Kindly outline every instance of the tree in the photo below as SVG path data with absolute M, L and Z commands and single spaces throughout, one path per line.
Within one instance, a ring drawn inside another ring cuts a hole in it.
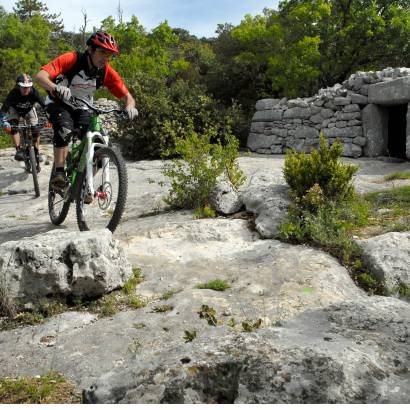
M 86 11 L 83 7 L 81 11 L 82 12 L 83 18 L 83 24 L 80 28 L 79 30 L 82 36 L 82 44 L 84 45 L 86 42 L 86 31 L 87 25 L 89 22 L 88 16 Z
M 0 97 L 4 98 L 7 93 L 14 85 L 17 74 L 21 72 L 26 72 L 32 75 L 36 73 L 40 68 L 44 64 L 48 61 L 47 53 L 50 48 L 50 27 L 44 23 L 44 19 L 40 15 L 35 15 L 26 22 L 21 22 L 15 14 L 0 13 L 0 44 L 2 45 L 0 49 L 0 79 L 1 77 Z
M 50 25 L 53 32 L 60 32 L 64 29 L 63 20 L 59 19 L 62 13 L 54 14 L 48 14 L 48 8 L 45 4 L 40 1 L 36 0 L 18 0 L 13 8 L 13 10 L 22 22 L 25 22 L 33 17 L 33 16 L 38 15 L 42 16 Z

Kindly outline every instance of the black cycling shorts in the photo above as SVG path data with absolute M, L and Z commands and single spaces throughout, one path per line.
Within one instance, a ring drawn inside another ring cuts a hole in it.
M 70 108 L 70 107 L 55 103 L 47 104 L 47 112 L 54 131 L 53 145 L 58 148 L 62 148 L 68 146 L 71 138 L 71 133 L 74 129 L 79 131 L 78 135 L 80 139 L 85 135 L 88 129 L 92 113 L 88 110 L 77 109 L 75 110 Z

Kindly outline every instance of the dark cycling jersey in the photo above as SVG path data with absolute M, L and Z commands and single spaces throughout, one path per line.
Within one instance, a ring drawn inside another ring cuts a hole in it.
M 51 81 L 69 87 L 73 96 L 85 99 L 91 102 L 95 91 L 102 86 L 107 87 L 111 94 L 118 98 L 121 98 L 128 94 L 128 90 L 117 72 L 107 63 L 103 69 L 90 68 L 88 63 L 87 52 L 82 53 L 76 52 L 69 52 L 60 56 L 41 68 L 49 73 Z M 49 96 L 53 101 L 53 95 Z
M 15 87 L 10 91 L 5 100 L 0 111 L 7 112 L 11 106 L 14 108 L 20 116 L 25 116 L 33 107 L 36 102 L 40 104 L 44 109 L 45 105 L 43 99 L 35 88 L 31 87 L 30 93 L 25 96 L 22 95 L 19 88 Z

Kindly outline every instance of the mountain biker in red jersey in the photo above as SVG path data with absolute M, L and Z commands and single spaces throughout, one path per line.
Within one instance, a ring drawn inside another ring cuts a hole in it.
M 38 117 L 33 104 L 38 103 L 43 108 L 45 107 L 43 99 L 38 92 L 33 86 L 32 80 L 29 75 L 24 73 L 19 75 L 16 80 L 16 85 L 8 94 L 0 110 L 0 116 L 6 115 L 11 125 L 11 136 L 16 149 L 16 153 L 14 157 L 17 161 L 24 161 L 24 154 L 20 146 L 20 136 L 17 128 L 20 118 L 24 118 L 31 127 L 32 134 L 37 157 L 40 162 L 44 159 L 42 157 L 39 153 L 40 129 L 38 126 Z
M 80 130 L 80 138 L 84 136 L 87 131 L 91 117 L 91 112 L 86 106 L 79 108 L 73 108 L 68 102 L 72 96 L 78 97 L 93 103 L 93 93 L 100 87 L 107 87 L 110 93 L 124 102 L 129 119 L 132 120 L 138 115 L 138 111 L 135 107 L 135 102 L 118 73 L 110 66 L 109 61 L 113 56 L 119 53 L 118 46 L 112 35 L 103 31 L 97 31 L 90 36 L 86 43 L 87 47 L 84 53 L 76 52 L 69 52 L 61 55 L 41 68 L 34 79 L 49 93 L 46 100 L 47 112 L 54 131 L 53 143 L 54 149 L 55 174 L 51 182 L 55 187 L 65 187 L 66 181 L 64 166 L 73 129 Z

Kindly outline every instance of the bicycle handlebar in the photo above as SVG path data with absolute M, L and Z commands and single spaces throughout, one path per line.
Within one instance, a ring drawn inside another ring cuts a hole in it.
M 94 106 L 89 103 L 88 101 L 78 97 L 73 96 L 69 99 L 68 103 L 74 107 L 80 107 L 81 105 L 80 103 L 84 104 L 93 111 L 97 114 L 103 114 L 114 113 L 121 117 L 127 117 L 127 114 L 125 110 L 121 109 L 107 109 L 105 110 Z
M 34 127 L 49 128 L 50 122 L 48 121 L 43 121 L 45 122 L 38 123 L 38 124 L 33 126 L 29 125 L 18 125 L 14 126 L 15 128 L 22 129 Z M 10 118 L 4 117 L 0 117 L 0 127 L 10 126 L 10 123 L 7 122 L 11 119 Z M 5 124 L 8 123 L 7 125 Z

